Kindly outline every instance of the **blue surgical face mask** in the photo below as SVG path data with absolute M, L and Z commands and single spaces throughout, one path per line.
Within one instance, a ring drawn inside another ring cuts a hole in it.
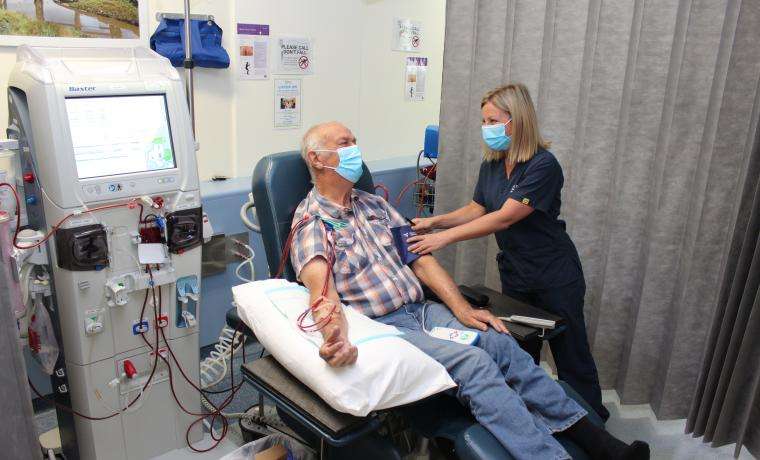
M 504 151 L 508 149 L 511 142 L 511 137 L 506 134 L 506 125 L 510 123 L 511 119 L 506 123 L 502 124 L 484 125 L 482 127 L 482 137 L 487 146 L 493 150 L 500 151 Z
M 315 150 L 315 152 L 336 152 L 339 156 L 339 163 L 337 167 L 324 166 L 327 168 L 334 170 L 338 174 L 350 182 L 355 183 L 359 180 L 363 173 L 363 165 L 360 148 L 356 145 L 352 145 L 334 150 Z

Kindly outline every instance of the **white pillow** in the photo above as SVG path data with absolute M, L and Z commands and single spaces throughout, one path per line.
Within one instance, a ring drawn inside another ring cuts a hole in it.
M 358 349 L 358 359 L 354 365 L 337 368 L 330 367 L 318 354 L 323 339 L 320 332 L 305 333 L 297 327 L 297 317 L 308 307 L 309 293 L 304 287 L 278 278 L 249 283 L 233 287 L 233 295 L 241 318 L 253 331 L 264 347 L 290 372 L 336 410 L 358 416 L 365 416 L 373 411 L 411 403 L 456 386 L 443 366 L 400 337 L 401 333 L 397 328 L 374 321 L 350 308 L 344 308 L 349 327 L 349 339 Z M 310 314 L 306 322 L 311 323 L 312 319 Z

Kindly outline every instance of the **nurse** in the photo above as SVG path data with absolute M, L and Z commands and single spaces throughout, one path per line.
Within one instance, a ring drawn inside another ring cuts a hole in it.
M 504 294 L 565 318 L 567 329 L 549 342 L 558 369 L 558 377 L 569 384 L 606 420 L 610 415 L 602 404 L 597 369 L 589 347 L 583 312 L 585 289 L 584 276 L 577 251 L 566 230 L 565 222 L 559 219 L 563 181 L 562 167 L 548 149 L 551 143 L 541 138 L 535 111 L 528 89 L 522 84 L 511 84 L 491 90 L 483 98 L 481 104 L 484 156 L 472 201 L 464 207 L 443 215 L 414 219 L 412 229 L 419 234 L 409 239 L 410 250 L 418 254 L 426 254 L 457 242 L 494 234 L 500 251 L 496 257 Z M 528 350 L 537 360 L 540 350 L 540 341 L 535 341 Z

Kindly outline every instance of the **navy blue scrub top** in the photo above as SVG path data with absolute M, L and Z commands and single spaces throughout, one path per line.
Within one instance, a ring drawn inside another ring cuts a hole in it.
M 564 180 L 560 164 L 552 153 L 540 148 L 529 161 L 516 165 L 507 179 L 504 160 L 482 162 L 473 200 L 486 208 L 487 213 L 500 209 L 509 197 L 535 209 L 530 215 L 506 229 L 495 233 L 500 252 L 497 257 L 503 288 L 521 291 L 543 290 L 570 284 L 583 276 L 580 261 L 575 247 L 566 231 L 566 223 L 559 219 L 561 200 L 561 191 Z

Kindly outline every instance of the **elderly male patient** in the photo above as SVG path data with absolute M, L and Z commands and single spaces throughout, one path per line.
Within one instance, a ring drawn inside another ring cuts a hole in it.
M 461 295 L 452 279 L 431 255 L 422 256 L 407 266 L 403 263 L 394 244 L 391 228 L 407 224 L 405 219 L 382 198 L 352 188 L 363 172 L 361 155 L 352 132 L 340 123 L 330 122 L 311 127 L 302 140 L 302 155 L 312 175 L 314 187 L 295 212 L 294 225 L 306 217 L 307 223 L 295 233 L 291 250 L 291 262 L 299 279 L 310 290 L 312 303 L 317 303 L 314 320 L 328 325 L 321 330 L 325 340 L 318 353 L 330 366 L 352 366 L 360 351 L 347 340 L 347 324 L 341 310 L 341 302 L 380 322 L 397 327 L 405 339 L 443 365 L 457 384 L 456 396 L 516 459 L 554 459 L 571 458 L 551 434 L 564 431 L 595 459 L 637 459 L 650 457 L 648 444 L 638 441 L 627 445 L 591 423 L 584 410 L 521 349 L 502 323 L 488 311 L 473 309 Z M 432 337 L 426 332 L 437 326 L 466 330 L 477 330 L 481 337 L 475 347 Z M 444 303 L 425 302 L 421 283 L 427 285 Z M 327 295 L 322 296 L 325 279 L 329 283 Z

